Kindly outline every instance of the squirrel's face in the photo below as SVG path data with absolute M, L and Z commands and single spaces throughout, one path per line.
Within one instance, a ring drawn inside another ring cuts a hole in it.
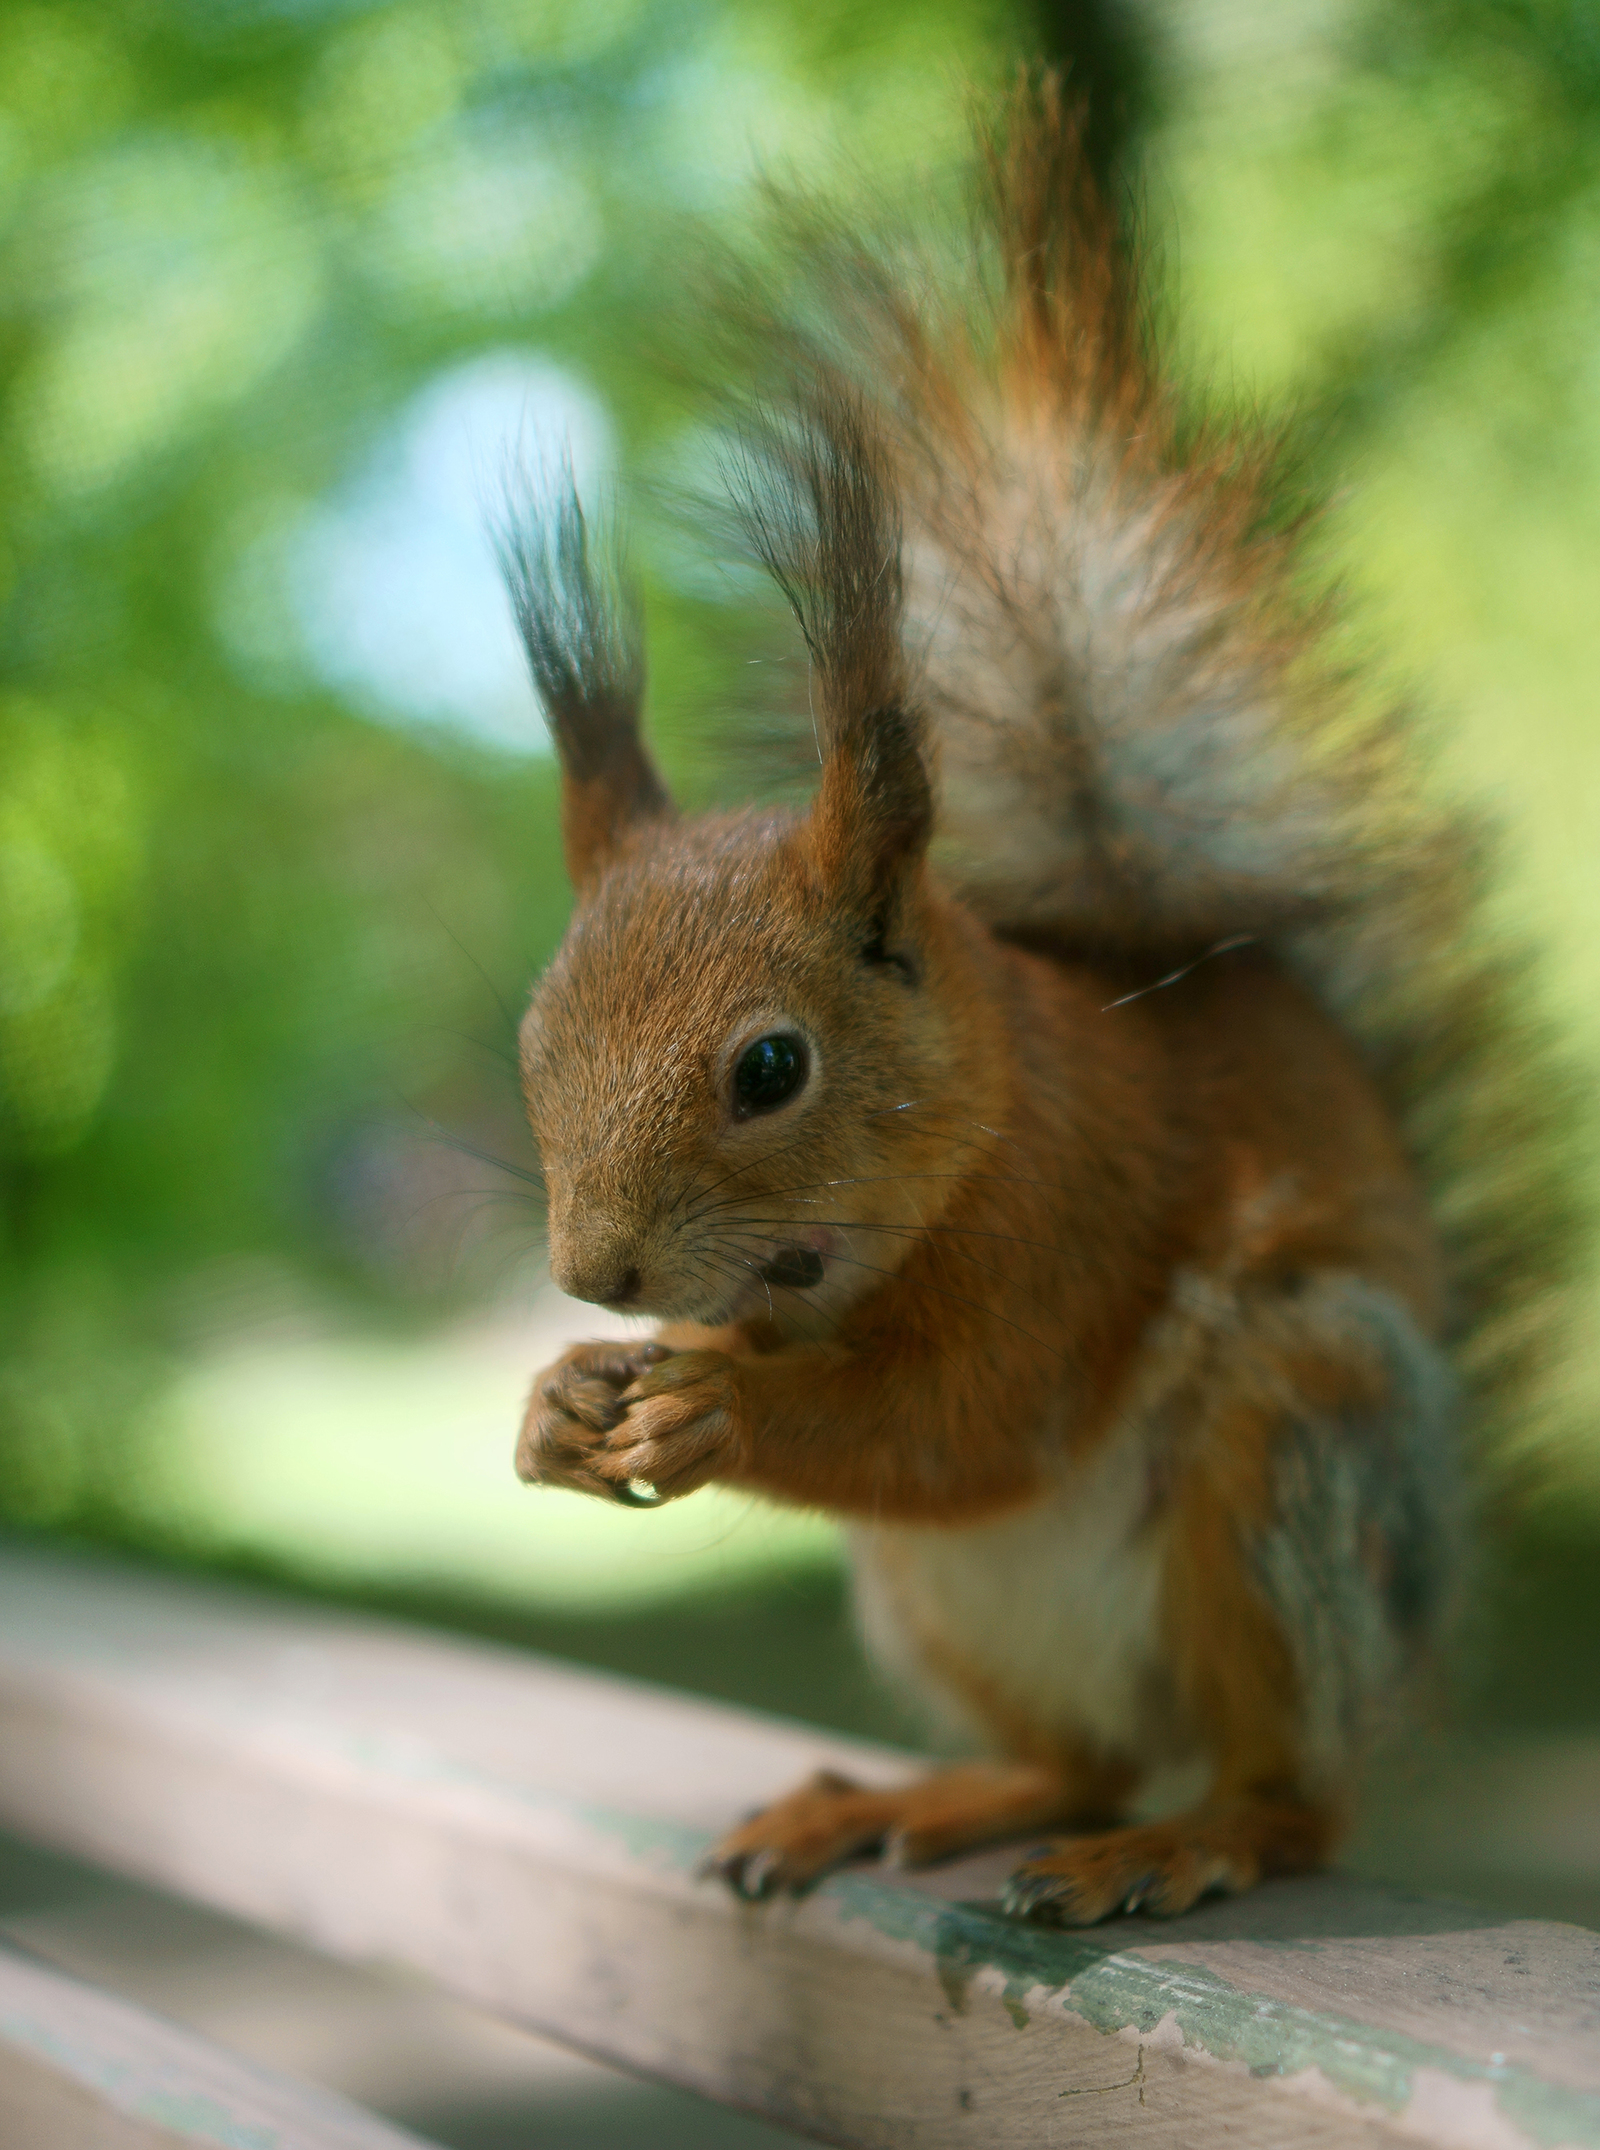
M 769 1314 L 782 1331 L 820 1328 L 899 1265 L 918 1232 L 941 1208 L 959 1132 L 985 1116 L 956 1060 L 950 998 L 954 957 L 946 914 L 917 873 L 906 883 L 891 919 L 865 917 L 820 872 L 805 823 L 756 815 L 657 830 L 592 883 L 525 1019 L 521 1053 L 528 1106 L 548 1185 L 551 1271 L 567 1293 L 613 1307 L 706 1324 Z
M 567 938 L 536 994 L 521 1040 L 526 1097 L 548 1184 L 551 1270 L 574 1296 L 657 1316 L 712 1324 L 764 1314 L 780 1327 L 821 1328 L 898 1267 L 943 1205 L 979 1122 L 996 1117 L 991 1073 L 971 1065 L 985 1026 L 985 986 L 956 914 L 930 891 L 923 862 L 933 823 L 933 790 L 901 642 L 900 522 L 890 457 L 849 388 L 819 377 L 789 425 L 770 430 L 736 483 L 749 536 L 792 605 L 811 659 L 811 701 L 822 767 L 809 813 L 679 824 L 640 734 L 644 668 L 636 615 L 593 546 L 575 493 L 539 526 L 513 521 L 501 534 L 514 607 L 562 766 L 562 846 L 580 902 Z

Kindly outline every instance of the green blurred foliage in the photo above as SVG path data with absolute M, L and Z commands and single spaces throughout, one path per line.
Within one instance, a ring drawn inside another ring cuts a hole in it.
M 283 542 L 360 467 L 422 385 L 480 351 L 535 351 L 583 376 L 603 397 L 625 470 L 671 449 L 681 399 L 657 364 L 650 323 L 675 302 L 685 231 L 736 223 L 757 159 L 823 170 L 844 150 L 883 176 L 956 153 L 963 74 L 991 72 L 1005 24 L 971 0 L 917 10 L 659 0 L 507 0 L 320 7 L 56 4 L 0 7 L 0 1176 L 0 1509 L 30 1520 L 113 1520 L 137 1471 L 140 1406 L 237 1265 L 275 1262 L 413 1315 L 485 1285 L 454 1253 L 492 1169 L 453 1171 L 435 1123 L 481 1151 L 528 1163 L 508 1060 L 511 1017 L 564 918 L 550 774 L 530 697 L 523 753 L 344 706 L 307 661 L 280 575 Z M 684 711 L 718 607 L 652 588 L 657 727 L 668 763 L 695 788 Z M 509 1207 L 512 1248 L 531 1242 L 537 1218 L 524 1197 Z
M 1169 101 L 1150 166 L 1193 363 L 1272 404 L 1296 405 L 1333 496 L 1326 550 L 1355 595 L 1359 638 L 1434 722 L 1440 784 L 1491 806 L 1504 827 L 1499 920 L 1513 938 L 1546 951 L 1526 973 L 1530 1008 L 1572 1040 L 1580 1082 L 1593 1094 L 1600 1047 L 1600 485 L 1600 14 L 1589 0 L 1354 0 L 1306 11 L 1230 3 L 1168 11 L 1168 63 L 1183 92 Z M 1584 1288 L 1563 1425 L 1512 1457 L 1553 1512 L 1592 1530 L 1600 1519 L 1600 1372 L 1593 1273 Z
M 507 1023 L 564 916 L 548 761 L 419 720 L 389 722 L 318 675 L 285 588 L 285 548 L 388 440 L 420 389 L 479 353 L 533 353 L 593 387 L 609 418 L 622 477 L 670 484 L 695 457 L 690 404 L 662 349 L 697 244 L 744 228 L 761 167 L 892 197 L 943 186 L 961 160 L 967 87 L 1042 49 L 1094 94 L 1096 157 L 1138 192 L 1184 300 L 1200 362 L 1273 400 L 1297 394 L 1360 477 L 1335 539 L 1393 639 L 1461 705 L 1462 774 L 1507 793 L 1524 833 L 1515 901 L 1543 907 L 1565 952 L 1557 974 L 1599 1054 L 1592 884 L 1576 887 L 1575 775 L 1593 772 L 1591 574 L 1596 561 L 1600 28 L 1580 0 L 1409 0 L 1403 9 L 1212 0 L 928 0 L 916 9 L 882 0 L 397 0 L 365 5 L 56 0 L 0 10 L 0 1509 L 36 1520 L 114 1521 L 137 1463 L 141 1406 L 237 1264 L 278 1263 L 408 1319 L 484 1288 L 483 1266 L 453 1257 L 490 1169 L 440 1166 L 432 1125 L 522 1163 Z M 743 655 L 741 613 L 690 575 L 646 517 L 639 550 L 651 624 L 654 726 L 671 774 L 692 797 L 717 784 L 703 721 Z M 510 1179 L 506 1245 L 530 1244 L 537 1216 Z

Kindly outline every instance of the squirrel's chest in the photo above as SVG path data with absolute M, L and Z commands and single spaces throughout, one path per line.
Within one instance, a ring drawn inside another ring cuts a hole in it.
M 850 1532 L 858 1616 L 868 1650 L 888 1675 L 917 1689 L 946 1731 L 960 1740 L 1014 1748 L 1018 1739 L 1057 1738 L 1151 1764 L 1177 1753 L 1162 1647 L 1161 1602 L 1167 1527 L 1152 1511 L 1145 1441 L 1130 1432 L 1067 1473 L 1045 1498 L 1020 1513 L 963 1529 L 892 1524 L 855 1526 Z

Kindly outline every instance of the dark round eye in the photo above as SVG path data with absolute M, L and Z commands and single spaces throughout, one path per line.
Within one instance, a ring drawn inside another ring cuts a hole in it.
M 808 1071 L 808 1057 L 803 1041 L 792 1036 L 780 1034 L 760 1038 L 744 1050 L 735 1067 L 733 1082 L 736 1104 L 741 1116 L 771 1112 L 792 1098 L 804 1084 Z

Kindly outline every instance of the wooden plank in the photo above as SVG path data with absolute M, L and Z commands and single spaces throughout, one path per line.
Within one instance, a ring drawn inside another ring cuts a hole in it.
M 0 1944 L 0 2141 L 7 2150 L 426 2150 L 421 2139 L 378 2120 L 341 2099 L 246 2062 L 188 2031 Z
M 711 1831 L 821 1762 L 887 1779 L 907 1757 L 550 1664 L 228 1591 L 20 1551 L 0 1557 L 0 1823 L 355 1958 L 383 1957 L 421 1968 L 474 2002 L 638 2071 L 700 2090 L 830 2141 L 863 2145 L 1091 2144 L 1121 2132 L 1154 2145 L 1417 2142 L 1479 2150 L 1600 2146 L 1600 1934 L 1394 1896 L 1334 1877 L 1280 1885 L 1165 1925 L 1130 1919 L 1078 1936 L 1008 1923 L 991 1906 L 1004 1853 L 909 1877 L 858 1866 L 797 1903 L 743 1906 L 692 1872 Z

